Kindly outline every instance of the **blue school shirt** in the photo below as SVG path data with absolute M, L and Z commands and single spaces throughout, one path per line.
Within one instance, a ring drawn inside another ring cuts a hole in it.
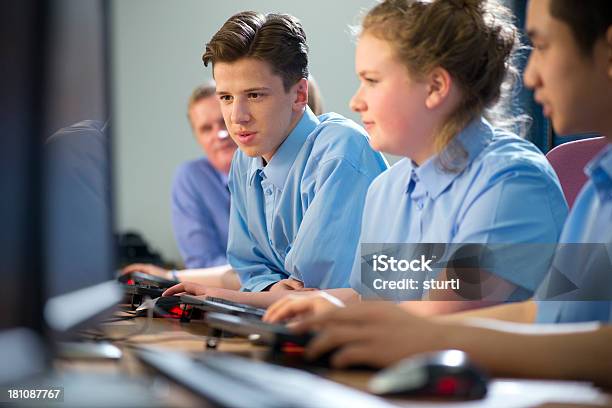
M 368 187 L 373 179 L 386 169 L 387 165 L 381 154 L 371 150 L 366 132 L 353 122 L 335 113 L 316 116 L 307 107 L 301 119 L 265 166 L 261 157 L 251 158 L 240 151 L 236 152 L 231 166 L 229 186 L 231 193 L 230 228 L 227 254 L 229 262 L 239 275 L 243 291 L 262 291 L 279 280 L 291 277 L 304 282 L 305 287 L 325 288 L 346 287 L 359 235 L 363 206 Z
M 547 160 L 534 145 L 512 134 L 492 127 L 484 118 L 473 121 L 454 138 L 443 151 L 419 166 L 409 159 L 402 159 L 373 182 L 368 192 L 364 211 L 360 243 L 550 243 L 539 250 L 537 261 L 541 264 L 528 269 L 542 272 L 534 273 L 514 268 L 503 268 L 491 272 L 518 286 L 509 299 L 526 299 L 533 293 L 546 273 L 567 213 L 567 206 L 557 177 Z M 366 297 L 369 290 L 361 282 L 361 254 L 358 248 L 351 276 L 351 286 Z M 443 170 L 441 164 L 454 168 L 453 172 Z
M 590 287 L 594 285 L 606 285 L 608 297 L 602 297 L 598 299 L 610 299 L 609 295 L 612 291 L 612 270 L 610 266 L 612 259 L 612 145 L 608 144 L 585 168 L 585 172 L 589 178 L 578 197 L 572 209 L 559 242 L 566 243 L 601 243 L 606 250 L 607 262 L 592 263 L 585 259 L 581 259 L 577 268 L 563 268 L 563 272 L 579 287 Z M 596 321 L 608 322 L 612 321 L 612 302 L 608 300 L 594 300 L 556 301 L 537 301 L 538 307 L 537 323 Z M 575 298 L 581 298 L 581 292 L 576 292 Z
M 226 254 L 229 223 L 230 196 L 227 184 L 227 176 L 214 168 L 207 158 L 202 158 L 182 164 L 177 170 L 172 187 L 172 216 L 175 238 L 186 268 L 201 268 L 227 264 Z

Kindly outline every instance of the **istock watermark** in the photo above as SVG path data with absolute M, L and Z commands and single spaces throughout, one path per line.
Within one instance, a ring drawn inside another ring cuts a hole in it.
M 538 300 L 612 300 L 612 244 L 505 243 L 501 244 L 457 243 L 363 243 L 361 249 L 359 276 L 352 278 L 353 286 L 365 299 L 406 300 L 466 300 L 499 302 L 524 300 L 531 298 Z M 587 267 L 589 271 L 588 279 L 583 278 L 582 273 Z

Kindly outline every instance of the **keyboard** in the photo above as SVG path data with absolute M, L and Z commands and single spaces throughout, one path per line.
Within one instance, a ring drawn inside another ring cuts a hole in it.
M 236 307 L 242 309 L 246 312 L 262 317 L 266 313 L 266 309 L 256 307 L 244 304 L 231 301 L 226 299 L 215 297 L 207 297 L 206 300 L 210 302 Z
M 297 335 L 290 331 L 286 326 L 279 324 L 272 324 L 246 317 L 210 312 L 205 317 L 205 321 L 210 327 L 220 329 L 235 334 L 247 337 L 253 334 L 259 335 L 261 342 L 278 348 L 287 343 L 297 346 L 306 346 L 313 336 L 313 334 L 305 334 Z
M 147 349 L 136 350 L 137 357 L 145 364 L 171 380 L 185 387 L 207 400 L 219 406 L 233 408 L 250 408 L 254 407 L 273 408 L 296 408 L 359 407 L 380 408 L 396 407 L 382 399 L 361 391 L 339 384 L 302 370 L 280 366 L 236 356 L 206 351 L 200 358 L 193 358 L 183 353 L 168 351 L 159 351 Z
M 223 313 L 241 316 L 245 316 L 254 319 L 261 320 L 267 310 L 247 305 L 238 303 L 223 299 L 210 297 L 203 299 L 188 295 L 181 295 L 181 303 L 191 305 L 195 308 L 198 308 L 206 312 L 212 312 Z
M 156 298 L 160 297 L 165 290 L 155 286 L 147 285 L 137 285 L 139 284 L 130 285 L 124 284 L 123 288 L 126 294 L 131 295 L 135 295 L 148 296 L 152 298 Z
M 178 281 L 166 279 L 161 277 L 156 276 L 141 272 L 132 272 L 127 274 L 121 275 L 117 278 L 120 283 L 128 284 L 129 285 L 134 284 L 138 284 L 149 285 L 158 287 L 162 289 L 168 288 L 175 285 L 179 283 Z

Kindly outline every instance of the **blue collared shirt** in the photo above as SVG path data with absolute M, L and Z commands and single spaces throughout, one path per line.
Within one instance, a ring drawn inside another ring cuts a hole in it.
M 373 182 L 368 192 L 364 212 L 360 242 L 369 243 L 556 243 L 567 215 L 567 206 L 556 174 L 544 156 L 531 143 L 512 134 L 495 129 L 483 118 L 472 122 L 452 140 L 442 152 L 419 166 L 408 159 L 402 159 Z M 543 264 L 538 268 L 540 275 L 509 269 L 491 271 L 517 286 L 510 299 L 528 298 L 538 286 L 546 271 L 554 252 L 554 245 L 549 245 L 550 253 L 540 253 L 538 259 Z M 361 292 L 368 290 L 361 284 L 361 257 L 358 249 L 351 277 L 351 287 Z M 442 165 L 455 170 L 444 171 Z
M 560 242 L 565 243 L 602 243 L 607 247 L 608 267 L 612 261 L 612 144 L 606 147 L 585 167 L 585 172 L 589 178 L 575 202 L 562 234 Z M 588 301 L 538 301 L 538 312 L 537 321 L 541 323 L 564 322 L 597 321 L 612 322 L 612 302 L 603 300 L 595 301 Z M 591 286 L 587 280 L 596 280 L 595 284 L 602 285 L 609 285 L 612 280 L 612 270 L 599 270 L 592 265 L 602 266 L 602 263 L 578 262 L 584 264 L 574 270 L 563 270 L 569 274 L 568 278 L 573 281 L 579 286 Z
M 228 253 L 228 261 L 238 273 L 245 291 L 261 291 L 279 280 L 291 277 L 304 282 L 305 287 L 329 288 L 346 287 L 359 235 L 363 206 L 368 186 L 387 166 L 383 156 L 371 149 L 365 131 L 353 122 L 335 113 L 322 115 L 318 118 L 307 108 L 301 119 L 264 168 L 262 158 L 250 158 L 240 151 L 235 154 L 230 173 L 231 208 Z
M 227 176 L 214 168 L 205 157 L 182 164 L 177 170 L 172 189 L 172 216 L 175 237 L 186 268 L 201 268 L 227 264 L 226 253 L 228 237 L 230 198 L 227 182 Z

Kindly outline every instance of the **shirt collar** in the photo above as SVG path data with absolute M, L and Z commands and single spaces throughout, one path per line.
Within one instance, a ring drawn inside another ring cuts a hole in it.
M 306 107 L 305 111 L 295 127 L 279 147 L 270 161 L 264 168 L 263 163 L 263 159 L 259 157 L 252 159 L 249 171 L 249 183 L 251 185 L 258 170 L 260 170 L 268 180 L 278 188 L 282 189 L 288 174 L 300 150 L 308 137 L 320 123 L 316 115 L 311 111 L 309 107 Z
M 485 118 L 479 118 L 474 120 L 453 138 L 439 154 L 432 157 L 420 166 L 412 163 L 411 176 L 406 192 L 410 193 L 415 188 L 410 184 L 421 183 L 432 199 L 437 198 L 473 161 L 493 139 L 494 133 L 492 126 Z M 443 166 L 451 170 L 446 170 Z
M 248 179 L 249 185 L 252 185 L 254 179 L 256 175 L 257 174 L 263 170 L 264 166 L 262 157 L 254 157 L 256 158 L 252 158 L 250 162 L 249 173 Z
M 229 181 L 229 175 L 223 172 L 218 171 L 218 173 L 224 186 L 227 186 Z
M 585 172 L 590 178 L 601 199 L 606 200 L 612 199 L 612 143 L 607 143 L 609 144 L 589 162 L 585 168 Z

